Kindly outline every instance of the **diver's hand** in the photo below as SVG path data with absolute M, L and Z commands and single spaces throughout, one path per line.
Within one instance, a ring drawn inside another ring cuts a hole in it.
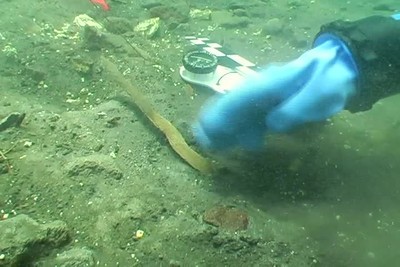
M 317 46 L 303 54 L 298 59 L 281 66 L 271 66 L 260 72 L 257 76 L 248 78 L 236 88 L 224 95 L 219 96 L 205 105 L 194 128 L 194 133 L 200 145 L 207 148 L 221 150 L 237 146 L 251 150 L 262 148 L 264 136 L 267 132 L 286 132 L 299 125 L 309 122 L 322 121 L 342 110 L 345 106 L 347 101 L 355 92 L 355 79 L 357 75 L 356 67 L 350 53 L 340 40 L 333 36 L 328 36 Z

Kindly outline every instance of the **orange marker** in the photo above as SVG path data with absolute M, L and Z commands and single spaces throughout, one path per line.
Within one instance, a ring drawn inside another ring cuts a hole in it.
M 103 10 L 107 11 L 110 10 L 110 6 L 109 5 L 106 1 L 107 0 L 90 0 L 93 4 L 97 4 L 101 6 Z

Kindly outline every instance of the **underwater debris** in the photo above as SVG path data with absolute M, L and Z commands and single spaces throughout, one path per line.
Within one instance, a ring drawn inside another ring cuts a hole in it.
M 136 233 L 135 231 L 133 239 L 135 240 L 139 240 L 143 238 L 144 236 L 144 231 L 139 229 L 140 230 L 136 230 Z

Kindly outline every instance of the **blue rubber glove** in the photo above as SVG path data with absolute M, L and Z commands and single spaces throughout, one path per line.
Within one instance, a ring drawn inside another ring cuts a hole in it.
M 254 77 L 250 77 L 236 88 L 224 95 L 220 95 L 210 101 L 203 107 L 198 120 L 194 127 L 194 134 L 200 145 L 209 149 L 222 150 L 238 146 L 250 150 L 257 150 L 263 147 L 265 134 L 287 132 L 299 125 L 311 122 L 323 121 L 329 117 L 343 110 L 348 100 L 355 94 L 356 86 L 357 68 L 350 52 L 341 40 L 332 34 L 323 34 L 314 42 L 314 47 L 295 60 L 284 65 L 267 67 Z

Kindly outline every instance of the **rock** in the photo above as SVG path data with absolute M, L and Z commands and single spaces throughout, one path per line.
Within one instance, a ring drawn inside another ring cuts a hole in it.
M 220 26 L 228 29 L 233 28 L 242 28 L 247 27 L 247 26 L 250 22 L 250 21 L 247 17 L 242 17 L 234 16 L 234 14 L 228 11 L 216 11 L 211 14 L 212 21 L 219 25 Z
M 189 7 L 185 4 L 174 4 L 170 6 L 162 5 L 153 7 L 149 9 L 150 16 L 153 18 L 159 18 L 164 22 L 168 29 L 174 29 L 180 24 L 188 22 L 190 17 L 190 12 Z
M 244 10 L 251 5 L 246 2 L 240 1 L 235 1 L 228 3 L 227 8 L 227 9 L 231 10 L 242 9 Z
M 57 257 L 51 260 L 47 260 L 42 264 L 37 264 L 40 266 L 47 266 L 70 267 L 79 267 L 83 266 L 88 267 L 92 267 L 96 266 L 95 260 L 92 251 L 86 248 L 73 248 L 69 250 L 61 253 L 57 255 Z
M 140 6 L 146 9 L 149 9 L 157 6 L 161 6 L 162 5 L 162 1 L 154 0 L 141 0 L 140 2 Z
M 189 15 L 191 19 L 203 20 L 207 21 L 211 19 L 211 13 L 212 13 L 211 9 L 190 9 Z
M 68 175 L 72 176 L 89 177 L 93 176 L 100 177 L 104 177 L 113 179 L 118 180 L 123 177 L 123 173 L 119 169 L 113 162 L 113 159 L 109 156 L 98 154 L 94 154 L 96 155 L 91 155 L 86 157 L 74 158 L 74 160 L 67 164 L 66 168 Z
M 182 266 L 180 262 L 175 260 L 170 260 L 168 266 L 171 267 L 178 267 Z
M 203 221 L 212 225 L 220 227 L 227 230 L 237 231 L 240 230 L 247 230 L 249 223 L 249 218 L 248 214 L 244 211 L 234 207 L 227 206 L 221 205 L 217 205 L 205 211 L 203 217 Z
M 127 41 L 122 36 L 102 31 L 94 27 L 86 26 L 83 31 L 82 45 L 88 50 L 93 51 L 104 49 L 109 49 L 118 52 L 133 53 L 137 53 Z
M 155 17 L 143 21 L 137 24 L 134 28 L 134 32 L 138 32 L 147 37 L 147 38 L 151 38 L 155 37 L 160 27 L 160 19 L 159 17 Z
M 92 73 L 94 62 L 92 58 L 84 54 L 80 55 L 76 55 L 70 58 L 71 67 L 80 74 L 83 75 L 89 75 Z
M 132 31 L 133 26 L 131 22 L 128 19 L 119 17 L 108 17 L 108 18 L 105 23 L 105 26 L 108 31 L 115 34 L 122 34 L 127 32 Z
M 103 26 L 94 19 L 88 15 L 86 14 L 80 14 L 74 18 L 74 24 L 81 28 L 87 27 L 91 27 L 95 28 L 99 30 L 103 29 Z
M 304 1 L 296 0 L 291 0 L 287 2 L 287 7 L 288 5 L 289 9 L 297 9 L 305 5 L 305 2 Z
M 263 28 L 263 33 L 267 35 L 276 35 L 281 33 L 283 29 L 283 24 L 281 20 L 277 18 L 271 18 L 273 19 L 268 20 Z
M 42 256 L 49 254 L 51 250 L 64 245 L 70 241 L 71 237 L 69 232 L 65 223 L 61 221 L 56 221 L 45 224 L 40 224 L 26 215 L 21 215 L 1 221 L 0 222 L 0 253 L 5 255 L 3 260 L 0 261 L 0 266 L 31 266 Z
M 23 70 L 23 74 L 25 75 L 34 81 L 38 83 L 45 80 L 46 76 L 46 72 L 42 67 L 31 65 L 26 65 Z
M 25 113 L 13 112 L 6 117 L 1 120 L 0 121 L 0 132 L 12 127 L 19 127 L 24 119 L 26 114 Z
M 236 9 L 232 11 L 232 12 L 234 16 L 243 17 L 248 17 L 248 14 L 246 10 L 242 9 Z

